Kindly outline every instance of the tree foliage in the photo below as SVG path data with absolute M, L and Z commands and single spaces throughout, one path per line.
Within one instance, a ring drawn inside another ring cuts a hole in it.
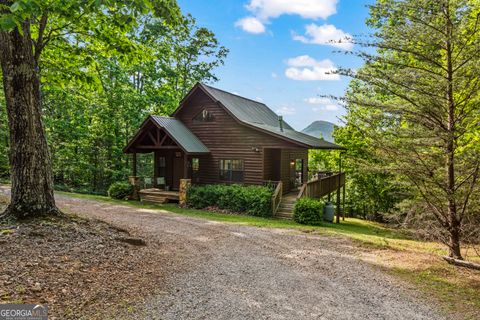
M 217 80 L 213 70 L 222 64 L 228 52 L 218 41 L 211 31 L 197 25 L 194 17 L 181 15 L 174 0 L 130 0 L 127 7 L 123 1 L 49 1 L 23 0 L 11 2 L 1 16 L 0 23 L 3 29 L 12 30 L 30 16 L 34 49 L 40 51 L 38 66 L 41 82 L 43 116 L 53 165 L 54 181 L 59 188 L 74 189 L 86 192 L 105 193 L 108 186 L 115 181 L 125 180 L 131 170 L 128 157 L 122 153 L 122 149 L 148 114 L 168 115 L 175 109 L 183 95 L 198 81 L 211 82 Z M 0 93 L 0 150 L 8 150 L 8 130 L 3 130 L 6 125 L 5 104 Z M 8 151 L 0 154 L 0 176 L 8 171 Z
M 345 99 L 348 112 L 348 126 L 341 131 L 350 131 L 364 139 L 367 144 L 356 148 L 368 154 L 372 168 L 377 167 L 384 171 L 388 180 L 407 184 L 408 190 L 413 191 L 412 198 L 424 204 L 421 219 L 450 249 L 450 256 L 461 258 L 460 241 L 475 234 L 474 221 L 478 220 L 479 211 L 478 202 L 479 191 L 478 182 L 480 159 L 478 140 L 480 85 L 479 71 L 480 65 L 480 5 L 478 1 L 462 0 L 379 0 L 371 9 L 371 16 L 367 23 L 376 30 L 372 38 L 356 40 L 365 49 L 356 54 L 365 60 L 365 66 L 358 70 L 341 70 L 340 73 L 355 78 Z

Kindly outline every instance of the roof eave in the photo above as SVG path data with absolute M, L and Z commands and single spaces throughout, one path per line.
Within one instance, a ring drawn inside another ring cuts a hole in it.
M 203 155 L 210 154 L 210 152 L 207 147 L 208 151 L 202 152 L 191 152 L 185 149 L 185 147 L 181 144 L 178 141 L 168 130 L 168 129 L 161 126 L 160 125 L 155 119 L 152 115 L 149 115 L 143 122 L 136 134 L 129 142 L 127 146 L 122 150 L 125 154 L 136 153 L 128 150 L 132 147 L 133 142 L 138 138 L 141 133 L 143 128 L 150 119 L 158 129 L 163 129 L 168 135 L 177 145 L 185 154 L 190 155 L 202 154 Z

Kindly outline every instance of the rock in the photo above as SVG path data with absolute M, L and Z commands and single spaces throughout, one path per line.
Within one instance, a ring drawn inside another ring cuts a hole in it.
M 38 292 L 42 291 L 42 287 L 41 287 L 40 283 L 36 282 L 34 286 L 30 289 L 34 292 Z

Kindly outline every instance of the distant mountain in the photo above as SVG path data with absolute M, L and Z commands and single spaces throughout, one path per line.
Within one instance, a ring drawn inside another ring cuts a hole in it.
M 334 142 L 333 136 L 334 126 L 336 126 L 332 123 L 327 121 L 318 120 L 313 122 L 309 126 L 302 130 L 303 133 L 319 138 L 321 137 L 325 140 L 329 142 Z

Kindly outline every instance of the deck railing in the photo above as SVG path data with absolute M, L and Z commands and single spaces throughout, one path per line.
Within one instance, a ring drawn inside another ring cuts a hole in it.
M 320 198 L 331 193 L 345 185 L 345 173 L 334 173 L 334 174 L 326 176 L 311 180 L 303 184 L 298 194 L 297 199 L 304 197 L 315 198 Z
M 283 185 L 281 181 L 280 181 L 276 183 L 276 187 L 272 197 L 272 212 L 273 216 L 275 216 L 280 206 L 282 199 L 283 189 Z

